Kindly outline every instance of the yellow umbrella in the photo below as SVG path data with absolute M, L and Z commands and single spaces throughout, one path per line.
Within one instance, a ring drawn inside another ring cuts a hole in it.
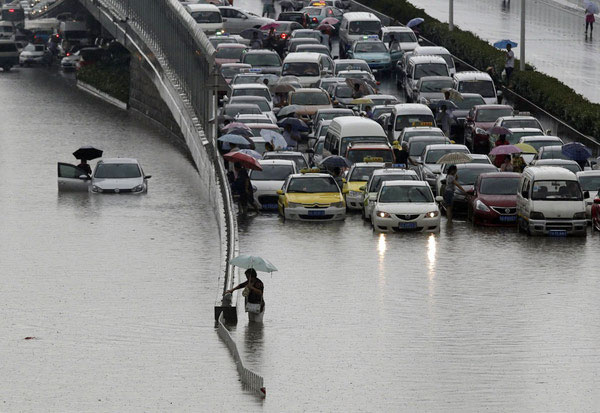
M 537 154 L 537 150 L 532 146 L 528 144 L 522 143 L 515 144 L 515 146 L 520 149 L 521 149 L 522 153 L 529 154 Z
M 359 98 L 357 99 L 353 99 L 350 103 L 350 104 L 357 105 L 366 105 L 373 104 L 373 101 L 369 98 Z

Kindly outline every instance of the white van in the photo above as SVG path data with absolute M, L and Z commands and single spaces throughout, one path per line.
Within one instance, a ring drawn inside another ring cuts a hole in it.
M 434 127 L 436 126 L 434 114 L 429 107 L 423 104 L 411 103 L 406 103 L 402 104 L 398 104 L 393 106 L 389 128 L 388 135 L 391 142 L 398 140 L 405 127 L 416 127 L 421 126 Z
M 404 82 L 404 87 L 406 96 L 409 102 L 420 78 L 428 76 L 442 76 L 449 77 L 450 75 L 447 64 L 443 57 L 439 56 L 416 56 L 413 54 L 406 62 Z
M 356 116 L 342 116 L 333 119 L 327 131 L 325 138 L 323 152 L 323 157 L 334 155 L 341 155 L 343 157 L 351 143 L 362 142 L 367 142 L 388 143 L 386 135 L 382 127 L 376 122 L 370 119 Z
M 292 53 L 289 53 L 284 59 L 281 72 L 281 76 L 294 76 L 298 77 L 300 84 L 304 87 L 315 87 L 321 78 L 326 74 L 325 61 L 328 57 L 319 53 L 299 52 Z
M 454 75 L 455 83 L 455 89 L 462 93 L 475 93 L 481 95 L 486 103 L 487 104 L 498 104 L 497 92 L 493 81 L 489 74 L 483 72 L 473 71 L 467 71 L 463 72 L 459 72 Z
M 76 45 L 82 46 L 86 46 L 90 44 L 90 33 L 87 26 L 86 22 L 82 21 L 64 21 L 60 23 L 59 33 L 63 41 L 67 41 L 71 46 Z
M 214 33 L 223 29 L 223 22 L 221 14 L 218 8 L 212 4 L 187 4 L 185 8 L 201 29 L 207 33 L 210 34 Z
M 455 63 L 451 54 L 446 48 L 437 46 L 419 46 L 413 49 L 413 55 L 416 56 L 430 55 L 441 56 L 445 61 L 448 67 L 449 72 L 452 77 L 456 72 L 456 68 Z
M 346 52 L 352 45 L 355 41 L 364 39 L 363 36 L 372 35 L 379 35 L 382 26 L 379 18 L 374 14 L 366 12 L 350 12 L 344 14 L 339 29 L 339 56 L 342 60 L 347 56 Z
M 233 85 L 231 91 L 231 98 L 245 96 L 260 96 L 266 98 L 272 111 L 273 109 L 273 102 L 271 94 L 269 88 L 263 83 L 253 83 L 251 84 L 241 84 Z
M 559 167 L 528 167 L 524 171 L 520 180 L 517 195 L 517 213 L 519 230 L 534 235 L 538 234 L 542 235 L 559 236 L 576 235 L 587 236 L 586 206 L 584 200 L 587 194 L 583 193 L 576 175 L 567 169 Z

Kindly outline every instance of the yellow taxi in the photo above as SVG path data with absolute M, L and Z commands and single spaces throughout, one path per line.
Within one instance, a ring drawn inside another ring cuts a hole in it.
M 335 180 L 331 175 L 322 173 L 311 172 L 289 175 L 281 189 L 277 191 L 278 195 L 278 212 L 284 219 L 307 221 L 344 220 L 346 213 L 346 207 L 342 192 Z
M 344 184 L 343 189 L 346 194 L 346 204 L 348 209 L 357 210 L 362 210 L 364 199 L 364 193 L 360 188 L 366 185 L 371 176 L 375 170 L 384 168 L 385 164 L 382 160 L 382 158 L 364 158 L 365 162 L 360 162 L 353 164 L 344 180 Z

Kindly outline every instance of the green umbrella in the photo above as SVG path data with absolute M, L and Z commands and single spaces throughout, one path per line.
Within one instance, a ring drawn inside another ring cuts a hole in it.
M 257 256 L 247 255 L 240 255 L 230 260 L 230 264 L 241 268 L 248 269 L 252 268 L 257 271 L 270 273 L 278 270 L 274 265 L 267 260 Z

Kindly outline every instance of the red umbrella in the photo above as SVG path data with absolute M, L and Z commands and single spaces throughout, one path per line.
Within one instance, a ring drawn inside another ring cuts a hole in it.
M 275 22 L 270 22 L 272 23 L 269 23 L 260 27 L 260 30 L 270 30 L 271 28 L 276 29 L 280 26 L 280 24 Z
M 322 24 L 318 26 L 317 29 L 321 31 L 328 31 L 332 32 L 335 30 L 334 26 L 333 26 L 329 24 Z
M 334 25 L 338 23 L 340 21 L 337 19 L 332 17 L 328 17 L 324 19 L 323 19 L 321 23 L 324 24 Z
M 262 168 L 258 161 L 253 157 L 237 151 L 227 153 L 222 157 L 229 162 L 240 163 L 244 167 L 249 169 L 262 171 Z

